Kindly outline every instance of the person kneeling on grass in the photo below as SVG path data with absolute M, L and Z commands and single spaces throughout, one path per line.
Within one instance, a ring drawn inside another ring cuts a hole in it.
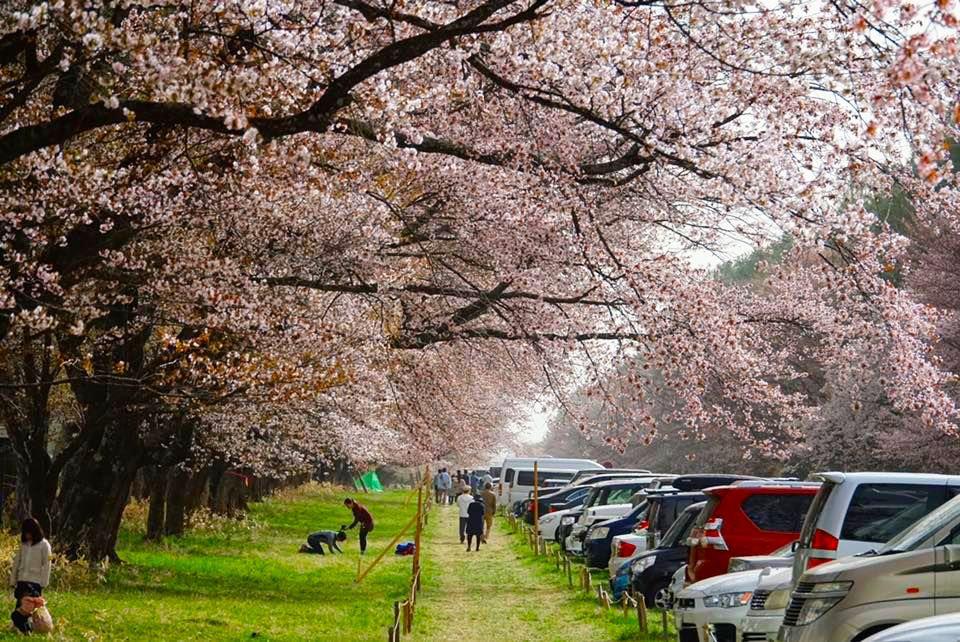
M 10 584 L 14 589 L 14 596 L 16 600 L 16 609 L 10 614 L 14 625 L 21 633 L 31 633 L 31 614 L 34 607 L 43 602 L 24 604 L 24 598 L 40 598 L 44 587 L 50 582 L 50 562 L 51 548 L 38 522 L 33 518 L 27 518 L 22 522 L 21 533 L 21 544 L 13 560 L 10 575 Z
M 336 532 L 328 530 L 315 532 L 308 535 L 306 544 L 302 544 L 298 552 L 324 555 L 323 544 L 327 545 L 331 554 L 335 552 L 343 553 L 336 542 L 341 541 L 345 541 L 347 537 L 343 529 Z

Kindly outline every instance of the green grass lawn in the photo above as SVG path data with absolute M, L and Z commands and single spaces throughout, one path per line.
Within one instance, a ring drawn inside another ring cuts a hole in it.
M 73 640 L 351 640 L 383 640 L 392 618 L 392 602 L 407 593 L 412 558 L 389 555 L 359 586 L 354 582 L 359 556 L 355 530 L 351 532 L 342 556 L 299 555 L 296 550 L 311 530 L 332 529 L 350 521 L 350 513 L 342 504 L 343 492 L 308 486 L 252 506 L 247 524 L 214 519 L 183 536 L 158 543 L 145 543 L 140 518 L 126 520 L 118 551 L 125 564 L 108 569 L 99 579 L 77 567 L 55 568 L 53 585 L 46 595 L 59 629 L 54 638 Z M 367 565 L 415 513 L 415 501 L 405 506 L 406 492 L 390 491 L 381 494 L 360 496 L 377 520 L 363 564 Z M 15 632 L 4 629 L 0 639 L 17 639 Z
M 646 642 L 661 642 L 675 638 L 672 621 L 668 622 L 668 631 L 665 635 L 661 623 L 661 613 L 653 609 L 648 612 L 648 635 L 640 634 L 636 610 L 631 610 L 625 617 L 620 607 L 612 607 L 608 611 L 601 607 L 595 591 L 598 583 L 608 583 L 609 576 L 607 571 L 592 571 L 594 591 L 590 593 L 580 590 L 578 576 L 582 565 L 575 564 L 573 568 L 573 583 L 576 589 L 570 589 L 566 575 L 558 569 L 552 557 L 535 557 L 524 536 L 518 534 L 513 536 L 512 546 L 520 563 L 547 587 L 553 587 L 574 596 L 566 606 L 570 622 L 583 621 L 591 621 L 604 630 L 604 640 L 628 640 Z M 544 637 L 543 640 L 562 640 L 564 623 L 559 623 L 552 637 Z M 508 527 L 504 526 L 504 533 L 509 533 Z

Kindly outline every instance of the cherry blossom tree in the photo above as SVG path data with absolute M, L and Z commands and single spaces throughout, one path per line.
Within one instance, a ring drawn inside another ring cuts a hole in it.
M 789 384 L 804 375 L 776 327 L 817 338 L 815 360 L 852 395 L 866 359 L 887 382 L 891 407 L 912 413 L 930 430 L 950 430 L 958 414 L 947 388 L 953 375 L 934 352 L 942 315 L 884 278 L 908 250 L 904 237 L 878 225 L 860 196 L 901 185 L 930 205 L 917 215 L 921 226 L 948 212 L 941 225 L 956 230 L 953 178 L 943 166 L 944 144 L 955 128 L 955 18 L 942 2 L 919 10 L 900 3 L 797 5 L 793 3 L 536 0 L 474 0 L 468 3 L 263 0 L 207 3 L 16 0 L 0 24 L 0 316 L 8 426 L 24 463 L 39 453 L 39 494 L 59 482 L 55 528 L 71 553 L 109 555 L 133 474 L 171 447 L 184 420 L 193 426 L 190 442 L 255 466 L 299 466 L 331 447 L 359 461 L 425 461 L 452 448 L 487 448 L 526 403 L 547 391 L 562 400 L 584 385 L 623 419 L 620 427 L 590 425 L 614 441 L 656 436 L 661 420 L 681 426 L 693 436 L 726 430 L 772 452 L 819 413 L 817 399 Z M 766 270 L 762 293 L 710 280 L 691 256 L 724 250 L 732 237 L 764 246 L 786 233 L 797 241 L 782 264 Z M 48 414 L 50 390 L 69 386 L 73 415 L 66 445 L 47 463 Z M 673 401 L 660 420 L 643 403 L 654 371 Z M 604 376 L 623 368 L 631 386 L 605 391 Z M 919 176 L 901 169 L 904 154 L 916 159 Z

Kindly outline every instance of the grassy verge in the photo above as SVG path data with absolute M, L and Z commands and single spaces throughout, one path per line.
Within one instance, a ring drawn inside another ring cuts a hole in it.
M 672 624 L 672 619 L 668 619 L 667 632 L 663 632 L 661 611 L 653 610 L 648 611 L 648 634 L 641 634 L 636 610 L 629 610 L 626 616 L 618 606 L 612 606 L 608 611 L 601 606 L 596 593 L 596 586 L 600 583 L 608 584 L 609 576 L 605 570 L 592 571 L 593 592 L 588 593 L 580 588 L 578 576 L 583 565 L 575 564 L 573 570 L 573 580 L 574 588 L 570 588 L 567 577 L 563 571 L 557 569 L 553 556 L 535 556 L 527 542 L 526 535 L 519 531 L 512 539 L 512 546 L 520 563 L 544 585 L 563 588 L 571 596 L 568 606 L 571 619 L 590 619 L 605 629 L 608 640 L 626 640 L 646 642 L 662 642 L 675 639 L 676 634 Z M 509 533 L 509 527 L 504 522 L 504 532 Z
M 250 640 L 291 641 L 329 639 L 359 641 L 384 639 L 392 619 L 391 602 L 407 593 L 412 558 L 389 555 L 359 586 L 354 582 L 359 556 L 355 530 L 343 547 L 346 555 L 326 556 L 297 554 L 298 547 L 312 530 L 333 529 L 350 521 L 349 511 L 342 506 L 343 491 L 310 485 L 254 505 L 246 522 L 209 518 L 185 536 L 158 543 L 144 542 L 141 519 L 127 520 L 117 550 L 125 563 L 97 574 L 67 564 L 55 567 L 53 584 L 47 594 L 51 610 L 59 625 L 55 640 Z M 360 497 L 377 520 L 363 565 L 369 564 L 416 511 L 415 502 L 405 505 L 406 492 L 392 491 Z M 15 639 L 16 635 L 3 629 L 0 639 Z

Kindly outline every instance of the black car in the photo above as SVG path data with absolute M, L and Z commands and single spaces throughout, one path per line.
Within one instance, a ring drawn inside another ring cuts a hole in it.
M 672 485 L 675 489 L 683 491 L 700 491 L 715 486 L 721 486 L 733 484 L 738 481 L 749 480 L 756 480 L 761 478 L 753 476 L 729 474 L 689 474 L 678 476 L 673 479 Z
M 669 588 L 673 575 L 687 561 L 688 553 L 686 541 L 697 517 L 705 506 L 707 502 L 698 502 L 687 507 L 677 518 L 665 534 L 657 548 L 646 552 L 624 564 L 612 582 L 616 593 L 619 584 L 620 590 L 627 585 L 632 585 L 635 595 L 643 595 L 647 606 L 665 608 L 669 606 Z M 625 581 L 620 578 L 622 573 L 629 579 Z

